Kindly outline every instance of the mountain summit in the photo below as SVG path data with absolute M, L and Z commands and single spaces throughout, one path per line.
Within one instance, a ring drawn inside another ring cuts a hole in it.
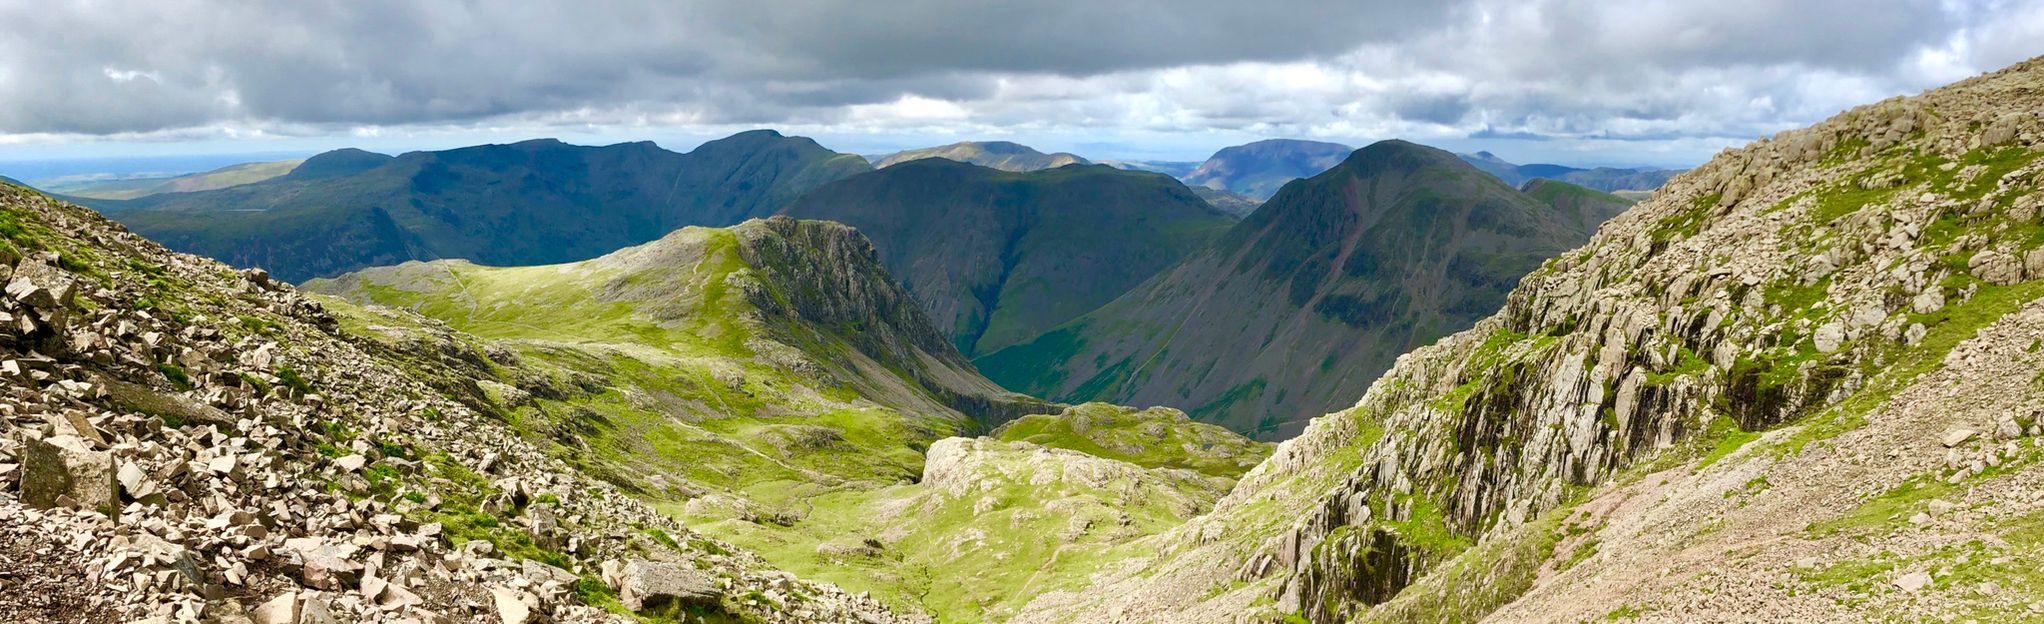
M 1354 149 L 1342 144 L 1289 139 L 1271 139 L 1221 149 L 1183 178 L 1186 184 L 1233 192 L 1259 201 L 1269 199 L 1284 185 L 1292 180 L 1312 177 L 1343 161 Z
M 983 356 L 977 363 L 990 377 L 1011 388 L 1063 400 L 1101 400 L 1125 404 L 1178 406 L 1200 419 L 1264 438 L 1286 438 L 1303 428 L 1306 419 L 1352 402 L 1398 354 L 1463 328 L 1495 310 L 1520 277 L 1542 261 L 1587 239 L 1592 228 L 1626 204 L 1614 198 L 1585 219 L 1579 210 L 1568 215 L 1473 168 L 1446 152 L 1401 141 L 1384 141 L 1356 151 L 1333 169 L 1287 187 L 1216 242 L 1098 310 L 1021 344 Z

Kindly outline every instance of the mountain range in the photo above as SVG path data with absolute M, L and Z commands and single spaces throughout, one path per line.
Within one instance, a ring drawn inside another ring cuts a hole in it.
M 1466 161 L 1516 187 L 1536 179 L 1557 180 L 1606 192 L 1625 191 L 1650 191 L 1658 188 L 1681 171 L 1668 169 L 1599 167 L 1587 169 L 1550 164 L 1517 165 L 1504 160 L 1487 151 L 1459 155 Z
M 1009 172 L 938 158 L 909 161 L 819 187 L 779 211 L 786 215 L 848 223 L 872 239 L 889 270 L 921 301 L 937 325 L 968 355 L 987 352 L 1028 338 L 1104 304 L 1213 239 L 1235 222 L 1230 215 L 1217 211 L 1177 181 L 1160 174 L 1121 170 L 1101 165 L 1075 165 L 1025 172 Z
M 1539 193 L 1516 191 L 1440 150 L 1388 140 L 1357 151 L 1336 167 L 1285 188 L 1212 244 L 1102 307 L 1029 341 L 979 357 L 979 368 L 1007 387 L 1058 400 L 1172 406 L 1259 438 L 1280 439 L 1295 435 L 1309 419 L 1352 402 L 1398 355 L 1466 327 L 1495 310 L 1519 278 L 1549 258 L 1586 240 L 1597 225 L 1630 203 L 1595 191 L 1550 182 Z
M 808 139 L 757 130 L 710 142 L 684 155 L 646 142 L 582 148 L 549 139 L 389 157 L 351 149 L 314 156 L 286 175 L 256 183 L 209 191 L 153 195 L 131 200 L 83 200 L 135 230 L 177 249 L 210 256 L 241 266 L 261 266 L 290 282 L 416 259 L 462 258 L 489 264 L 543 264 L 585 259 L 651 240 L 687 225 L 723 226 L 770 214 L 812 187 L 870 170 L 859 157 L 829 151 Z
M 99 203 L 114 214 L 238 223 L 236 215 L 275 214 L 277 235 L 310 238 L 308 214 L 384 213 L 399 235 L 483 244 L 451 224 L 539 215 L 491 240 L 508 254 L 575 242 L 534 229 L 673 218 L 713 220 L 547 264 L 494 265 L 473 259 L 396 260 L 294 285 L 168 248 L 90 208 L 3 183 L 0 187 L 0 580 L 0 621 L 317 623 L 351 621 L 1144 624 L 1709 621 L 2032 621 L 2044 600 L 2044 381 L 2044 57 L 1910 97 L 1892 98 L 1733 149 L 1673 178 L 1638 203 L 1558 179 L 1504 180 L 1451 153 L 1394 139 L 1371 144 L 1278 190 L 1238 221 L 1167 176 L 1086 164 L 1014 173 L 936 158 L 875 169 L 804 140 L 750 132 L 679 155 L 644 144 L 578 149 L 548 141 L 396 156 L 337 151 L 252 185 Z M 1038 312 L 1066 300 L 1062 288 L 1108 301 L 1061 322 Z M 1119 296 L 1087 279 L 1128 279 Z

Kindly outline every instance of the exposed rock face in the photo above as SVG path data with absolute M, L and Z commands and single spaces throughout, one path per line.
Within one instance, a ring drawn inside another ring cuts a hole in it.
M 1985 573 L 2024 563 L 2039 504 L 2032 491 L 2040 445 L 2016 438 L 2038 432 L 2024 422 L 2044 408 L 2034 386 L 2044 328 L 2044 284 L 2018 263 L 2044 240 L 2033 202 L 2044 170 L 2044 61 L 2035 60 L 1936 91 L 1855 109 L 1819 125 L 1725 152 L 1604 226 L 1585 248 L 1561 256 L 1526 278 L 1499 313 L 1467 331 L 1406 355 L 1350 410 L 1318 419 L 1244 479 L 1215 511 L 1170 535 L 1179 551 L 1138 575 L 1103 582 L 1085 594 L 1046 596 L 1028 621 L 1056 621 L 1062 613 L 1113 613 L 1117 621 L 1216 622 L 1293 612 L 1315 622 L 1476 620 L 1573 621 L 1644 612 L 1673 622 L 1724 619 L 1860 621 L 1873 611 L 1908 620 L 1981 613 L 2028 618 L 2035 592 L 1936 588 L 1914 574 L 1918 566 L 1951 566 Z M 1929 509 L 1913 524 L 1901 512 L 1934 495 L 1966 499 L 1973 515 Z M 1890 582 L 1911 592 L 1939 592 L 1935 600 L 1856 595 L 1853 586 Z M 2004 541 L 1961 556 L 1949 550 L 1983 532 Z M 1955 425 L 1997 433 L 1992 440 L 1944 434 Z M 1573 537 L 1595 531 L 1602 547 Z M 1272 519 L 1273 506 L 1300 515 Z
M 492 588 L 513 588 L 528 620 L 605 621 L 617 618 L 579 601 L 571 588 L 605 561 L 652 556 L 695 562 L 716 576 L 719 595 L 760 593 L 782 599 L 714 602 L 708 610 L 753 622 L 903 621 L 877 602 L 772 570 L 756 556 L 702 537 L 601 481 L 591 479 L 469 406 L 470 401 L 426 382 L 462 376 L 460 358 L 397 359 L 343 332 L 324 306 L 256 272 L 235 272 L 215 262 L 174 254 L 90 212 L 11 186 L 0 186 L 0 219 L 5 219 L 10 295 L 0 302 L 0 461 L 0 574 L 9 585 L 0 597 L 0 621 L 298 622 L 489 620 L 508 613 Z M 524 532 L 535 531 L 559 541 L 537 543 Z

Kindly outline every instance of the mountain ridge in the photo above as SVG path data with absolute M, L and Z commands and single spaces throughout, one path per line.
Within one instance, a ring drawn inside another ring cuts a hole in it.
M 1517 277 L 1580 240 L 1624 203 L 1574 209 L 1567 215 L 1531 196 L 1512 189 L 1439 150 L 1401 141 L 1383 141 L 1355 152 L 1339 166 L 1286 187 L 1209 246 L 1106 305 L 1033 339 L 975 359 L 982 371 L 1005 386 L 1058 400 L 1170 405 L 1260 439 L 1289 437 L 1310 417 L 1347 403 L 1399 354 L 1493 312 Z
M 1014 342 L 1103 304 L 1213 237 L 1234 222 L 1167 175 L 1120 170 L 1102 165 L 1077 165 L 1027 172 L 1006 172 L 943 159 L 924 159 L 903 163 L 820 187 L 779 211 L 791 216 L 832 220 L 852 225 L 873 240 L 890 271 L 923 303 L 934 321 L 969 355 Z
M 88 202 L 134 229 L 178 249 L 204 254 L 240 266 L 262 266 L 288 282 L 414 259 L 465 258 L 492 264 L 538 264 L 583 259 L 649 240 L 684 225 L 727 225 L 771 212 L 811 187 L 868 170 L 858 157 L 831 152 L 806 139 L 762 129 L 708 142 L 683 155 L 643 142 L 584 148 L 547 139 L 390 156 L 344 149 L 314 157 L 285 176 L 257 183 L 205 192 L 156 195 L 133 200 Z

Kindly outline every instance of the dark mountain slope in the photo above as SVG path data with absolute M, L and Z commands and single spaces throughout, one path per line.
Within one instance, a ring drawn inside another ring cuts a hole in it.
M 986 352 L 1032 336 L 1104 304 L 1210 241 L 1233 222 L 1176 181 L 1161 174 L 1126 171 L 1100 165 L 1072 166 L 1022 173 L 1006 172 L 940 159 L 924 159 L 904 163 L 822 187 L 789 205 L 782 213 L 802 218 L 831 220 L 854 226 L 873 241 L 889 271 L 904 283 L 937 323 L 967 355 Z
M 290 281 L 415 259 L 462 258 L 490 264 L 523 265 L 581 260 L 653 239 L 685 225 L 726 225 L 769 213 L 810 188 L 867 170 L 863 160 L 822 148 L 809 139 L 754 130 L 707 143 L 687 154 L 673 153 L 646 142 L 587 148 L 546 140 L 407 154 L 393 158 L 350 149 L 323 154 L 278 179 L 214 191 L 160 195 L 129 201 L 91 201 L 91 205 L 172 248 L 214 257 L 239 266 L 261 266 Z
M 1012 389 L 1061 400 L 1104 400 L 1125 404 L 1178 406 L 1198 418 L 1266 439 L 1292 436 L 1311 417 L 1351 403 L 1399 354 L 1467 326 L 1497 309 L 1519 278 L 1548 258 L 1585 240 L 1607 208 L 1554 208 L 1532 195 L 1515 191 L 1441 150 L 1388 140 L 1357 151 L 1336 168 L 1287 187 L 1215 244 L 1102 308 L 1025 343 L 992 353 L 976 361 L 989 377 Z

